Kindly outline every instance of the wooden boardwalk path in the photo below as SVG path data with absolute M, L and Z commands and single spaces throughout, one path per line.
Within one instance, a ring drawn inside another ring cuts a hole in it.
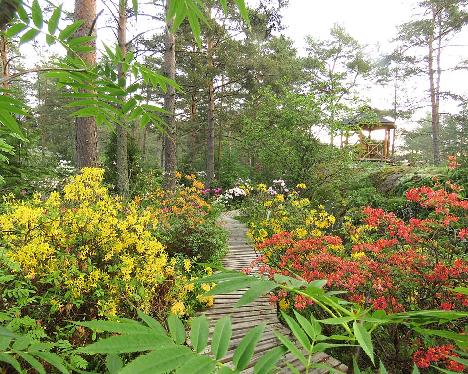
M 223 362 L 230 362 L 237 346 L 240 341 L 249 330 L 261 323 L 265 323 L 266 327 L 261 338 L 256 347 L 253 358 L 244 373 L 253 373 L 253 367 L 257 360 L 268 350 L 280 345 L 273 332 L 275 330 L 290 336 L 290 331 L 278 320 L 276 307 L 270 304 L 267 296 L 262 297 L 249 304 L 236 309 L 234 305 L 244 292 L 240 291 L 233 293 L 217 295 L 213 307 L 207 310 L 205 314 L 212 324 L 217 320 L 227 314 L 231 315 L 233 332 L 231 345 Z M 234 270 L 241 270 L 250 265 L 257 256 L 246 236 L 247 230 L 246 226 L 234 219 L 235 212 L 228 212 L 223 215 L 222 224 L 229 233 L 229 250 L 223 262 L 225 267 Z M 332 357 L 322 353 L 317 353 L 314 357 L 314 361 L 328 364 L 338 370 L 346 372 L 348 368 Z M 286 360 L 302 372 L 305 370 L 298 360 L 288 353 L 280 363 L 278 373 L 291 373 L 286 366 Z M 326 373 L 328 371 L 316 369 L 308 372 L 316 374 Z

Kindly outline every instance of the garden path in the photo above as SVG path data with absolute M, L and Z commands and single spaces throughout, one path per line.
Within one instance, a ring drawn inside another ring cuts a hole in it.
M 264 296 L 245 306 L 238 308 L 234 306 L 241 296 L 243 291 L 233 293 L 216 295 L 213 307 L 206 311 L 205 314 L 212 324 L 220 318 L 227 314 L 231 314 L 233 334 L 229 351 L 222 362 L 230 362 L 238 344 L 248 331 L 260 323 L 265 323 L 266 327 L 262 336 L 255 349 L 253 358 L 243 373 L 253 373 L 253 367 L 258 359 L 268 350 L 280 345 L 274 334 L 274 330 L 278 331 L 285 335 L 291 335 L 290 331 L 278 320 L 276 308 L 269 303 L 268 296 Z M 247 237 L 247 227 L 243 224 L 234 219 L 236 211 L 224 213 L 222 219 L 222 224 L 229 234 L 229 250 L 223 262 L 226 268 L 234 270 L 241 270 L 250 265 L 257 256 Z M 322 353 L 317 353 L 313 358 L 315 362 L 326 363 L 339 371 L 346 372 L 348 368 L 332 357 Z M 286 361 L 296 367 L 300 372 L 304 372 L 304 367 L 289 352 L 279 364 L 281 374 L 290 372 L 286 365 Z M 315 374 L 324 373 L 328 370 L 316 370 L 308 372 Z

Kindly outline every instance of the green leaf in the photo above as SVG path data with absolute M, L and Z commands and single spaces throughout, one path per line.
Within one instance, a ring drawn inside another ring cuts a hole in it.
M 268 374 L 271 370 L 284 354 L 286 350 L 283 346 L 277 347 L 269 351 L 262 356 L 257 362 L 254 367 L 254 374 Z
M 244 369 L 249 363 L 253 355 L 255 347 L 263 332 L 266 325 L 262 324 L 255 327 L 248 332 L 241 341 L 238 346 L 234 353 L 232 361 L 235 366 L 236 370 L 240 371 Z
M 373 346 L 371 336 L 370 334 L 361 323 L 354 321 L 353 326 L 353 331 L 356 338 L 359 344 L 369 357 L 371 359 L 372 363 L 374 363 L 374 359 Z
M 304 366 L 307 366 L 307 361 L 305 357 L 299 349 L 286 337 L 280 333 L 276 331 L 275 330 L 275 335 L 280 341 L 295 357 L 299 359 Z
M 184 346 L 176 346 L 172 344 L 171 346 L 163 347 L 157 349 L 145 355 L 140 356 L 125 366 L 118 374 L 154 374 L 165 373 L 178 368 L 189 357 L 194 354 L 190 349 Z
M 174 315 L 170 315 L 167 321 L 169 329 L 170 334 L 174 342 L 178 344 L 182 344 L 185 342 L 186 336 L 184 325 L 180 319 L 176 316 Z
M 17 13 L 19 17 L 24 23 L 28 24 L 29 22 L 29 18 L 28 14 L 21 3 L 20 4 L 17 9 Z
M 213 372 L 216 366 L 216 362 L 207 356 L 194 356 L 186 361 L 185 363 L 176 370 L 176 374 L 209 374 Z
M 249 19 L 248 11 L 245 4 L 245 0 L 236 0 L 236 3 L 238 7 L 240 13 L 245 23 L 248 25 L 250 24 Z
M 0 326 L 0 336 L 8 337 L 13 338 L 15 338 L 19 336 L 15 333 L 14 333 L 2 326 Z
M 11 38 L 17 35 L 24 30 L 27 26 L 26 24 L 22 23 L 16 23 L 12 25 L 6 30 L 5 35 L 7 38 Z
M 60 19 L 60 18 L 62 11 L 62 5 L 61 5 L 57 7 L 56 7 L 48 23 L 48 29 L 49 33 L 53 35 L 57 30 Z
M 465 294 L 463 295 L 468 295 L 468 287 L 457 287 L 453 289 L 449 289 L 452 291 L 456 293 Z
M 224 316 L 216 322 L 215 328 L 213 333 L 211 345 L 211 351 L 214 356 L 217 360 L 221 359 L 227 352 L 229 347 L 230 341 L 232 334 L 232 327 L 231 320 L 229 316 Z
M 205 315 L 200 316 L 192 319 L 192 324 L 190 336 L 191 343 L 197 353 L 202 352 L 205 348 L 208 342 L 209 326 L 208 321 Z
M 320 335 L 321 331 L 321 327 L 317 320 L 313 320 L 312 324 L 307 318 L 306 318 L 296 311 L 294 309 L 294 313 L 297 320 L 301 326 L 302 328 L 312 340 L 315 340 L 318 335 Z
M 122 369 L 123 365 L 123 361 L 119 355 L 117 354 L 108 354 L 105 361 L 107 370 L 108 370 L 109 374 L 116 374 Z
M 46 372 L 42 364 L 35 358 L 30 354 L 25 352 L 15 352 L 34 369 L 40 374 L 45 374 Z
M 288 367 L 293 374 L 301 374 L 299 370 L 291 364 L 288 362 L 286 362 L 287 367 Z
M 135 16 L 135 18 L 137 18 L 138 12 L 138 0 L 132 0 L 132 6 Z
M 38 0 L 33 0 L 31 8 L 31 14 L 34 25 L 39 29 L 41 29 L 43 25 L 43 16 L 41 8 L 39 4 Z
M 241 278 L 236 278 L 225 281 L 219 283 L 212 289 L 204 295 L 214 295 L 228 293 L 242 289 L 252 285 L 257 280 L 252 277 L 243 277 Z
M 34 39 L 40 32 L 40 31 L 35 29 L 31 29 L 29 30 L 21 36 L 20 40 L 20 44 L 24 44 Z
M 140 324 L 136 323 L 115 322 L 106 320 L 91 320 L 93 321 L 79 322 L 74 323 L 80 326 L 86 327 L 94 331 L 100 331 L 117 333 L 124 334 L 136 334 L 134 333 L 143 334 L 152 334 L 153 330 Z
M 382 361 L 380 359 L 379 366 L 379 374 L 388 374 L 388 373 Z
M 59 39 L 63 41 L 70 37 L 73 34 L 82 26 L 84 22 L 81 20 L 79 20 L 69 25 L 62 30 L 59 34 Z
M 162 335 L 166 335 L 166 331 L 162 325 L 157 320 L 141 311 L 138 311 L 138 317 L 142 320 L 152 329 L 158 331 L 156 332 Z
M 310 350 L 311 346 L 310 341 L 307 335 L 304 331 L 294 319 L 282 311 L 282 315 L 295 337 L 302 346 L 308 351 Z
M 350 322 L 355 320 L 356 318 L 351 316 L 347 316 L 345 317 L 341 317 L 329 318 L 321 320 L 319 320 L 317 321 L 323 324 L 333 325 L 337 325 Z
M 95 343 L 89 345 L 78 349 L 78 351 L 82 353 L 93 354 L 99 353 L 108 354 L 115 354 L 139 352 L 151 350 L 163 345 L 166 346 L 172 343 L 168 337 L 162 335 L 158 335 L 153 332 L 150 334 L 141 334 L 125 335 L 113 336 L 103 339 L 101 339 Z
M 10 365 L 17 371 L 21 373 L 23 372 L 19 363 L 13 356 L 5 353 L 0 353 L 0 362 L 4 362 Z
M 62 358 L 56 354 L 51 352 L 35 352 L 35 355 L 40 358 L 52 365 L 62 373 L 64 374 L 68 374 L 69 372 L 66 366 L 66 364 Z
M 361 371 L 359 367 L 355 357 L 353 357 L 353 374 L 361 374 Z
M 31 338 L 27 336 L 22 336 L 18 338 L 17 338 L 12 346 L 12 349 L 18 351 L 24 351 L 31 343 Z
M 274 282 L 266 280 L 260 280 L 251 284 L 250 288 L 245 292 L 235 305 L 237 307 L 239 307 L 250 303 L 259 297 L 262 296 L 277 287 L 277 284 Z

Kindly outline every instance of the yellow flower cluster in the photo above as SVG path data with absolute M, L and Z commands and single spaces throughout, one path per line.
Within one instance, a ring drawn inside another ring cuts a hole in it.
M 272 196 L 267 193 L 262 194 L 258 194 L 258 203 L 263 209 L 254 217 L 250 224 L 248 235 L 254 242 L 258 243 L 263 241 L 272 235 L 285 231 L 291 232 L 295 238 L 300 239 L 308 237 L 319 237 L 324 235 L 325 231 L 333 226 L 335 222 L 335 217 L 326 212 L 325 208 L 321 205 L 314 209 L 310 209 L 311 201 L 307 198 L 301 197 L 299 192 L 293 191 L 286 196 L 283 194 L 277 194 Z M 296 190 L 306 189 L 306 185 L 301 183 L 296 186 Z M 331 248 L 337 250 L 342 248 Z M 264 191 L 263 190 L 256 188 L 260 191 Z
M 76 176 L 64 187 L 62 195 L 54 191 L 45 201 L 37 197 L 30 201 L 9 200 L 6 204 L 6 212 L 0 215 L 0 231 L 4 233 L 0 241 L 0 247 L 4 247 L 6 256 L 18 265 L 21 273 L 30 279 L 37 280 L 48 288 L 47 293 L 52 312 L 61 311 L 65 303 L 78 308 L 84 304 L 91 308 L 96 308 L 99 315 L 110 316 L 122 313 L 132 305 L 146 312 L 156 312 L 155 297 L 161 293 L 167 298 L 166 303 L 172 304 L 171 310 L 180 316 L 185 313 L 184 300 L 194 298 L 201 292 L 186 286 L 192 282 L 189 277 L 192 265 L 188 258 L 178 263 L 176 259 L 170 259 L 163 246 L 156 236 L 157 216 L 163 208 L 155 203 L 142 209 L 139 200 L 124 202 L 118 197 L 111 196 L 103 183 L 103 169 L 84 168 L 81 174 Z M 193 204 L 205 207 L 206 203 L 201 198 L 194 196 L 193 190 L 200 186 L 193 186 L 179 196 L 176 204 L 171 205 L 171 215 Z M 167 292 L 168 284 L 172 288 Z

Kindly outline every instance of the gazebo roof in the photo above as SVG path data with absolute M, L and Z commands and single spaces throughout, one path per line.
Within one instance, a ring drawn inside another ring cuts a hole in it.
M 361 129 L 366 130 L 389 129 L 395 129 L 396 127 L 394 118 L 387 116 L 380 115 L 377 122 L 371 123 L 366 123 L 367 120 L 363 114 L 359 114 L 353 118 L 349 118 L 344 121 L 345 124 L 359 126 Z

